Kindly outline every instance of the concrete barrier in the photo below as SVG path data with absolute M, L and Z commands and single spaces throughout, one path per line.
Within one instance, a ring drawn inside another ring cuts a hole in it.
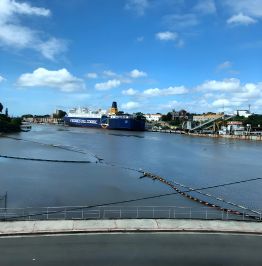
M 5 222 L 0 222 L 0 236 L 13 235 L 47 234 L 80 233 L 130 232 L 208 232 L 213 233 L 217 232 L 226 233 L 262 234 L 262 223 L 258 222 L 221 221 L 214 220 L 210 221 L 202 220 L 188 220 L 150 219 L 139 219 L 135 220 L 85 220 L 43 221 L 27 221 Z

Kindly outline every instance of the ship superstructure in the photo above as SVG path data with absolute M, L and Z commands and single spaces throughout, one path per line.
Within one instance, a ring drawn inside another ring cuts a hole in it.
M 108 112 L 105 110 L 100 109 L 96 111 L 93 111 L 88 108 L 78 108 L 70 109 L 68 113 L 64 118 L 65 124 L 70 126 L 91 127 L 121 130 L 132 130 L 141 131 L 145 130 L 145 120 L 141 118 L 134 115 L 126 114 L 118 111 L 117 103 L 113 101 L 112 106 Z

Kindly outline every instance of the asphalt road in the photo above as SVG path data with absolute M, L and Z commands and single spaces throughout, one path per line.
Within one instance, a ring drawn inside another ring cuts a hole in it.
M 122 233 L 118 234 L 92 234 L 53 236 L 9 237 L 0 237 L 0 266 L 19 265 L 19 266 L 42 265 L 71 266 L 78 265 L 93 266 L 100 265 L 111 266 L 136 265 L 148 265 L 152 266 L 157 265 L 214 265 L 262 265 L 262 236 L 218 234 L 168 233 Z

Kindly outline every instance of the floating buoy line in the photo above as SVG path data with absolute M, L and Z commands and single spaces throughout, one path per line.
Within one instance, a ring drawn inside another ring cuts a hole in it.
M 137 173 L 142 174 L 139 178 L 149 178 L 155 181 L 156 180 L 172 188 L 179 194 L 195 202 L 197 202 L 207 207 L 213 208 L 224 212 L 228 214 L 232 214 L 245 217 L 251 218 L 257 220 L 261 220 L 261 213 L 255 210 L 250 209 L 246 207 L 223 199 L 212 195 L 208 193 L 204 193 L 196 189 L 174 181 L 171 181 L 162 177 L 149 172 L 144 171 L 141 169 L 137 169 L 120 165 L 121 164 L 107 162 L 103 159 L 96 155 L 88 151 L 80 149 L 76 147 L 43 143 L 35 141 L 12 137 L 8 136 L 4 136 L 4 137 L 20 141 L 32 142 L 33 143 L 50 147 L 57 148 L 79 153 L 93 156 L 97 160 L 94 162 L 87 160 L 58 160 L 46 159 L 34 158 L 22 157 L 3 155 L 0 154 L 0 158 L 34 161 L 44 162 L 65 163 L 85 164 L 86 163 L 98 163 L 109 166 L 137 172 Z M 241 210 L 242 211 L 226 208 L 221 206 L 217 204 L 212 203 L 189 194 L 191 192 L 195 192 L 203 196 L 215 199 L 216 200 L 225 203 Z M 252 181 L 261 180 L 262 178 L 255 178 L 253 179 L 233 182 L 229 184 L 234 184 Z M 178 186 L 187 189 L 186 192 L 178 188 Z M 220 187 L 224 184 L 213 187 Z
M 243 206 L 214 196 L 207 193 L 205 193 L 201 192 L 196 189 L 186 186 L 177 182 L 174 182 L 167 180 L 164 178 L 148 172 L 142 172 L 143 175 L 139 178 L 143 178 L 145 177 L 150 178 L 150 179 L 159 181 L 167 185 L 173 189 L 179 194 L 191 200 L 199 203 L 208 207 L 214 208 L 227 213 L 246 217 L 258 220 L 261 220 L 261 213 Z M 200 194 L 208 197 L 213 198 L 226 204 L 231 205 L 240 209 L 246 211 L 246 212 L 240 211 L 235 210 L 223 207 L 217 204 L 214 204 L 209 202 L 190 195 L 188 192 L 192 191 L 190 192 L 196 192 Z M 187 192 L 183 191 L 176 186 L 177 185 L 188 189 Z M 250 181 L 259 180 L 261 180 L 262 178 L 253 178 L 255 179 L 250 179 Z M 248 214 L 247 212 L 253 213 L 254 215 Z M 244 181 L 239 181 L 240 184 Z M 237 183 L 239 182 L 235 182 L 233 183 Z
M 24 157 L 10 156 L 4 155 L 0 155 L 0 158 L 14 159 L 19 160 L 36 161 L 42 162 L 46 162 L 63 163 L 75 163 L 79 164 L 86 163 L 91 163 L 91 161 L 87 161 L 83 160 L 85 161 L 77 160 L 78 161 L 70 160 L 64 160 L 48 159 L 32 158 Z
M 244 206 L 226 200 L 212 195 L 208 193 L 206 193 L 196 190 L 195 189 L 188 186 L 186 186 L 180 183 L 173 181 L 174 184 L 178 185 L 184 188 L 188 189 L 193 192 L 195 192 L 204 196 L 215 199 L 216 200 L 227 204 L 238 208 L 243 210 L 248 211 L 257 215 L 261 215 L 261 213 L 255 210 L 250 209 Z M 171 182 L 173 182 L 172 181 L 168 181 Z

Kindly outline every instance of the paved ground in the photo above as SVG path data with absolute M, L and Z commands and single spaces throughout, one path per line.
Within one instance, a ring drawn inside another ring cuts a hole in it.
M 147 265 L 151 266 L 158 265 L 206 265 L 210 266 L 223 265 L 262 265 L 262 255 L 261 251 L 262 243 L 262 236 L 250 235 L 232 235 L 228 234 L 184 233 L 113 233 L 109 234 L 59 235 L 46 236 L 0 237 L 0 265 L 6 266 L 17 265 L 21 266 L 42 265 L 70 266 L 81 265 L 95 266 L 98 265 L 114 266 L 135 265 Z

